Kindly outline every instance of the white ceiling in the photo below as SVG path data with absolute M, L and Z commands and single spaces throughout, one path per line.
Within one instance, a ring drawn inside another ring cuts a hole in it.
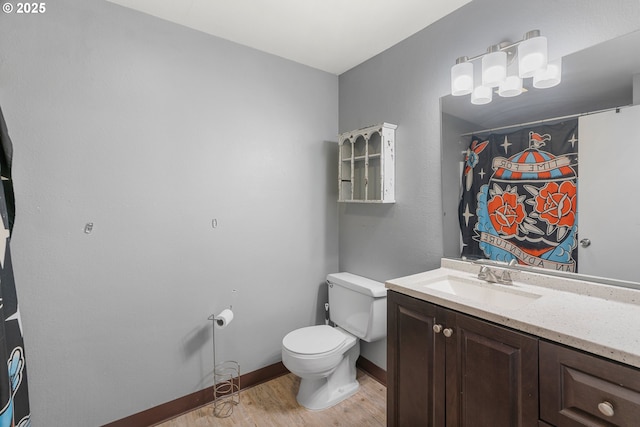
M 111 2 L 238 43 L 338 75 L 348 70 L 396 44 L 472 0 L 106 0 Z

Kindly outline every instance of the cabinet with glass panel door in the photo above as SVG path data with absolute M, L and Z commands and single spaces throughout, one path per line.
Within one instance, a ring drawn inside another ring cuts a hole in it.
M 395 196 L 394 178 L 395 172 L 395 130 L 398 126 L 388 123 L 382 123 L 377 125 L 339 134 L 339 202 L 372 203 L 395 203 Z

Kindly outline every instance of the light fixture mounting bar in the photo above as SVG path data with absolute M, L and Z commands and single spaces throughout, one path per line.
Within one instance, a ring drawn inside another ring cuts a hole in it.
M 489 47 L 486 52 L 477 55 L 472 57 L 464 56 L 460 57 L 456 59 L 456 64 L 463 62 L 471 62 L 480 59 L 490 53 L 498 51 L 506 51 L 509 56 L 513 55 L 515 53 L 511 49 L 517 46 L 528 39 L 540 36 L 540 30 L 532 30 L 527 32 L 521 40 L 514 42 L 504 41 L 498 44 Z
M 466 58 L 465 61 L 460 61 L 461 62 L 471 62 L 480 59 L 490 53 L 500 51 L 507 51 L 507 54 L 510 55 L 509 49 L 510 49 L 520 44 L 523 40 L 520 41 L 511 43 L 512 42 L 502 42 L 499 44 L 490 46 L 486 52 L 477 55 L 472 57 L 465 57 L 467 56 L 459 57 L 456 61 L 457 64 L 462 58 Z

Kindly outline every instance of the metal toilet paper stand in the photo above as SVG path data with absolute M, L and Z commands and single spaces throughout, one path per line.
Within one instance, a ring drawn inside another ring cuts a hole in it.
M 213 313 L 208 319 L 212 321 L 213 339 L 213 374 L 214 378 L 213 393 L 213 400 L 214 416 L 220 418 L 225 418 L 230 416 L 233 412 L 233 408 L 240 403 L 239 395 L 240 391 L 240 366 L 238 362 L 231 360 L 224 361 L 220 363 L 216 363 L 216 348 L 215 341 L 216 317 Z

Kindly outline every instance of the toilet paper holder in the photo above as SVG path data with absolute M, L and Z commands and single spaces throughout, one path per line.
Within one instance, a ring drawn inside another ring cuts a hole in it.
M 219 321 L 219 315 L 212 314 L 208 319 L 212 321 L 213 349 L 213 412 L 214 416 L 220 418 L 225 418 L 230 416 L 233 412 L 233 408 L 240 403 L 239 397 L 240 387 L 240 364 L 236 361 L 228 360 L 218 363 L 216 361 L 216 341 L 215 339 L 216 329 L 221 329 L 227 326 L 227 321 L 222 326 Z M 231 305 L 229 309 L 223 310 L 222 314 L 232 309 Z M 231 311 L 231 319 L 233 319 L 233 314 Z

